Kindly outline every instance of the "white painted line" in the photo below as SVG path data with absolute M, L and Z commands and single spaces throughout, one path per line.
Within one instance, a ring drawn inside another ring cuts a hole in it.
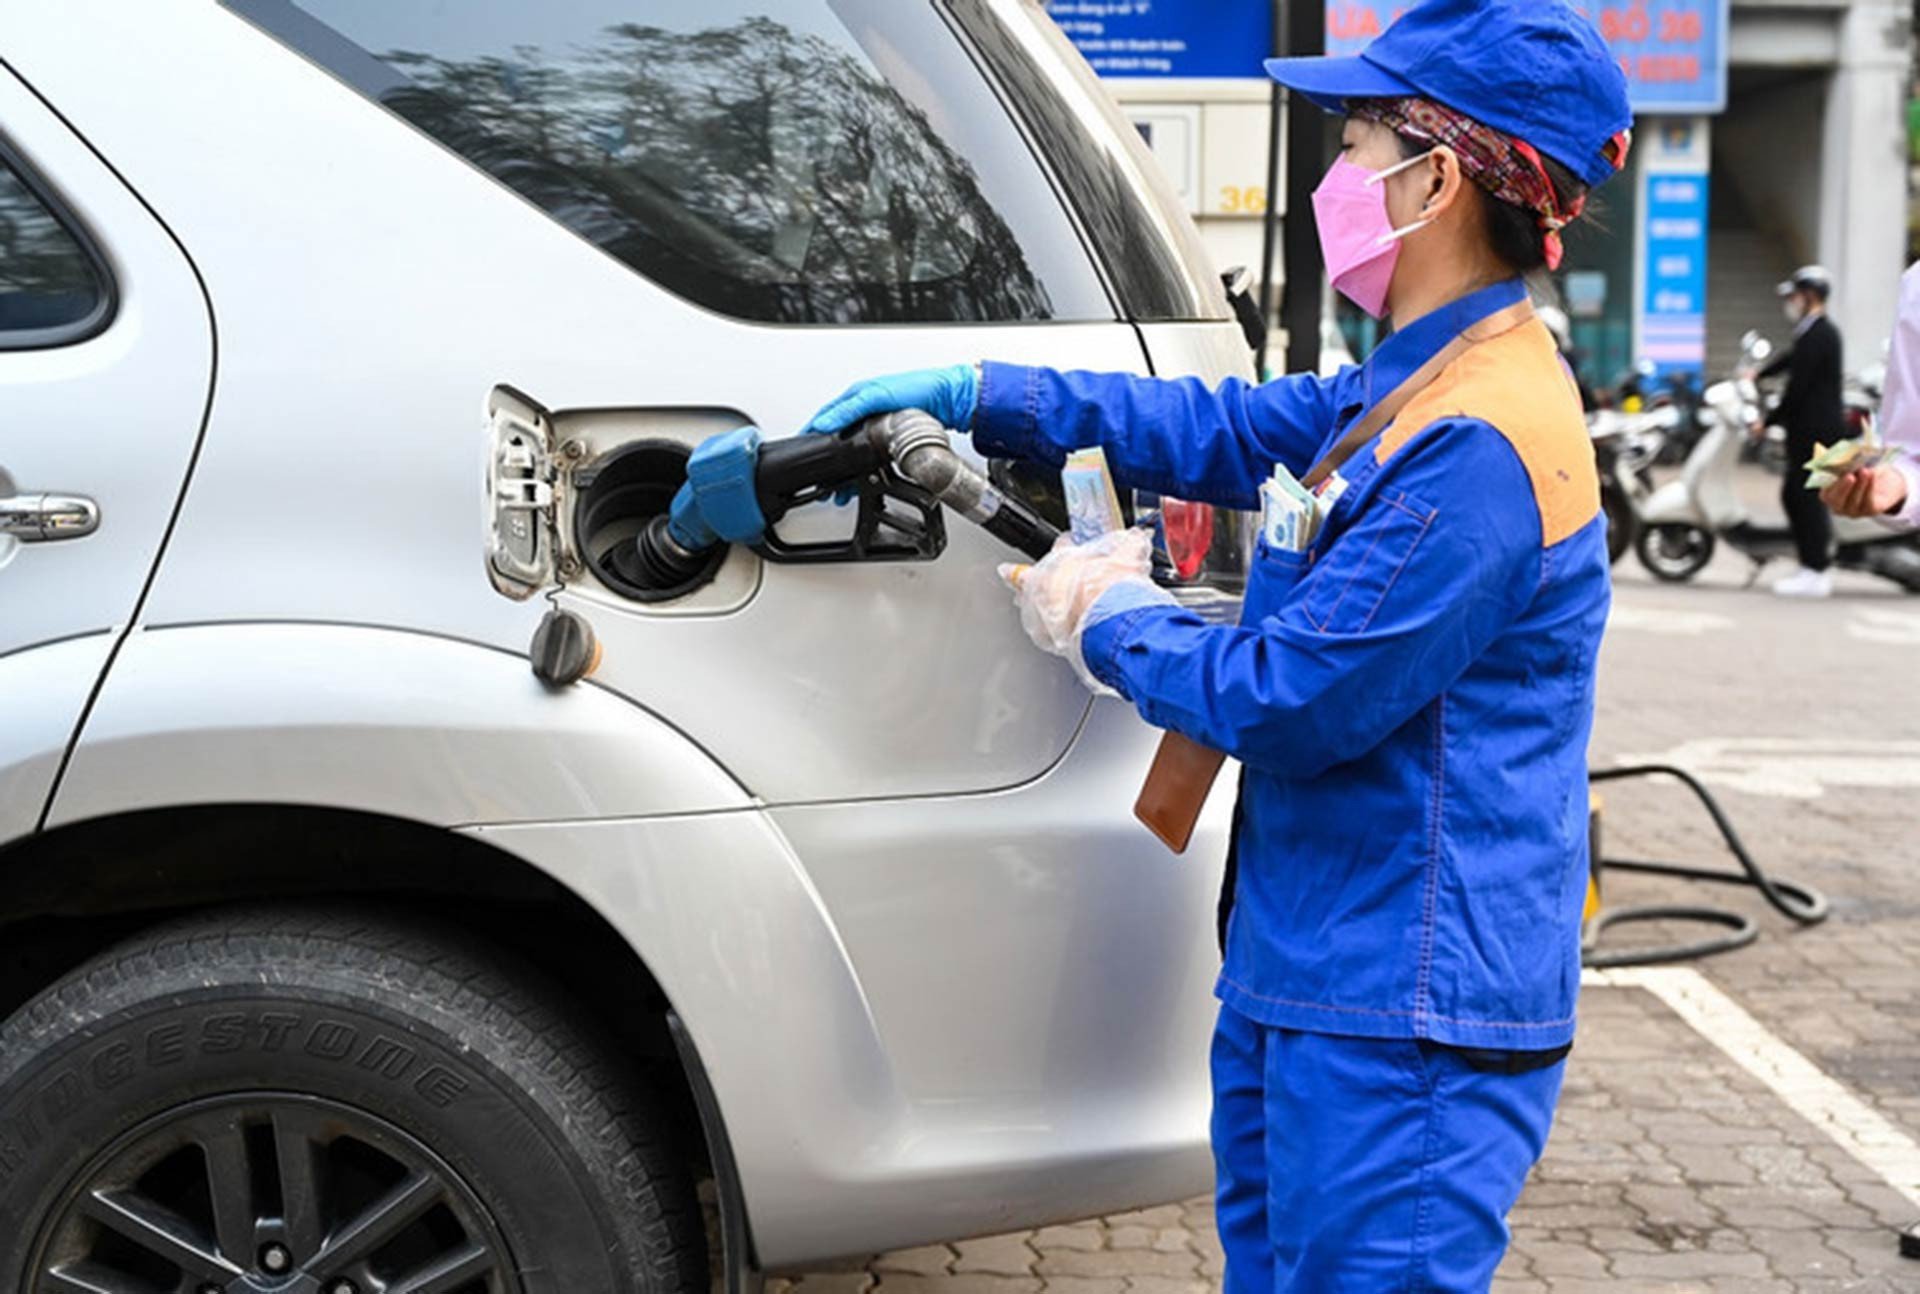
M 1829 1136 L 1839 1146 L 1920 1209 L 1920 1145 L 1771 1032 L 1702 975 L 1686 967 L 1651 967 L 1582 972 L 1583 985 L 1642 988 L 1654 994 L 1694 1029 L 1770 1089 L 1793 1110 Z
M 1616 600 L 1612 606 L 1607 627 L 1609 631 L 1636 631 L 1662 636 L 1694 637 L 1735 629 L 1736 623 L 1732 618 L 1714 613 L 1663 607 L 1641 606 Z
M 1901 646 L 1920 646 L 1920 613 L 1898 611 L 1883 609 L 1864 609 L 1854 613 L 1847 625 L 1847 633 L 1857 640 L 1871 643 Z
M 1664 752 L 1621 755 L 1616 762 L 1622 766 L 1657 762 L 1685 768 L 1701 779 L 1750 794 L 1791 799 L 1816 799 L 1834 786 L 1901 789 L 1920 786 L 1920 740 L 1848 740 L 1820 737 L 1708 737 L 1689 740 Z

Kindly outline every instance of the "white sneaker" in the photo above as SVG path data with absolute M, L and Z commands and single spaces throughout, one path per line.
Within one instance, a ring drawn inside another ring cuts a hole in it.
M 1772 591 L 1777 596 L 1788 598 L 1813 599 L 1830 598 L 1833 590 L 1831 571 L 1814 571 L 1801 566 L 1793 574 L 1772 584 Z

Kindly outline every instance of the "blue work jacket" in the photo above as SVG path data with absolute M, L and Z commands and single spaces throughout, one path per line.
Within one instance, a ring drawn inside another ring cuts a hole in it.
M 1256 548 L 1240 624 L 1215 625 L 1184 609 L 1108 594 L 1121 609 L 1084 632 L 1086 663 L 1152 723 L 1229 754 L 1244 765 L 1236 891 L 1218 994 L 1233 1010 L 1275 1027 L 1486 1048 L 1544 1051 L 1572 1041 L 1588 855 L 1587 750 L 1610 582 L 1597 475 L 1578 397 L 1544 325 L 1532 320 L 1464 351 L 1340 470 L 1347 485 L 1306 553 Z M 1277 462 L 1303 476 L 1359 417 L 1472 325 L 1525 298 L 1518 279 L 1476 292 L 1399 330 L 1365 363 L 1327 380 L 1297 375 L 1254 387 L 984 364 L 973 438 L 983 453 L 1059 462 L 1069 450 L 1099 445 L 1128 486 L 1248 510 Z

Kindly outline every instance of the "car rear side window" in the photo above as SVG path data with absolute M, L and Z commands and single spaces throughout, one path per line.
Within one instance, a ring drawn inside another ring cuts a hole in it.
M 98 332 L 111 312 L 111 295 L 105 274 L 80 233 L 57 213 L 51 197 L 23 166 L 16 166 L 5 149 L 0 149 L 0 349 L 15 350 L 48 347 L 81 340 Z
M 612 256 L 683 297 L 737 318 L 797 324 L 1108 320 L 1116 313 L 1056 194 L 957 38 L 931 5 L 882 0 L 472 0 L 457 4 L 356 0 L 225 0 L 231 8 L 473 163 Z

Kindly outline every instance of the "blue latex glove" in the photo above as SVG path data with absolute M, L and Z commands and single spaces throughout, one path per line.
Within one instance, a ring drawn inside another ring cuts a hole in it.
M 976 366 L 969 364 L 905 373 L 858 382 L 815 415 L 804 431 L 811 434 L 834 434 L 874 416 L 909 409 L 920 409 L 931 415 L 948 428 L 965 432 L 970 430 L 978 400 L 979 381 Z

